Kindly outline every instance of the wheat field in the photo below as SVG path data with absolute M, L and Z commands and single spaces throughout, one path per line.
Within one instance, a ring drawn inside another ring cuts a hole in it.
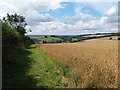
M 118 86 L 118 40 L 90 40 L 86 41 L 77 43 L 69 43 L 51 44 L 41 44 L 35 45 L 41 48 L 43 50 L 48 54 L 55 57 L 56 58 L 63 64 L 69 66 L 72 71 L 75 74 L 77 74 L 77 77 L 74 77 L 74 80 L 76 84 L 76 87 L 85 88 L 89 87 L 100 88 L 117 88 Z

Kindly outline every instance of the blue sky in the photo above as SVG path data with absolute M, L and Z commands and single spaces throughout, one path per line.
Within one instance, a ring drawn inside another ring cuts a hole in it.
M 117 21 L 116 24 L 110 23 L 109 22 L 109 21 L 113 21 L 114 20 L 110 17 L 113 17 L 112 14 L 107 17 L 105 15 L 110 13 L 110 12 L 112 13 L 116 13 L 114 6 L 117 7 L 118 3 L 116 2 L 60 2 L 60 5 L 64 7 L 60 8 L 59 8 L 55 10 L 50 10 L 42 12 L 39 12 L 39 14 L 46 15 L 44 14 L 48 14 L 52 16 L 53 18 L 54 16 L 54 22 L 55 20 L 57 24 L 57 20 L 58 21 L 64 24 L 64 23 L 68 25 L 66 27 L 68 28 L 66 29 L 65 27 L 63 31 L 61 30 L 58 30 L 61 34 L 61 31 L 62 31 L 62 35 L 63 34 L 74 34 L 72 33 L 76 34 L 80 34 L 81 32 L 84 33 L 92 33 L 107 32 L 116 32 L 117 30 Z M 59 26 L 54 26 L 57 27 L 53 29 L 55 30 L 52 30 L 51 29 L 51 33 L 52 31 L 54 32 L 53 33 L 57 31 L 54 31 L 58 29 L 58 27 Z M 72 24 L 72 29 L 71 31 L 70 25 L 67 24 L 70 24 Z M 112 9 L 113 7 L 113 11 Z M 116 17 L 115 15 L 114 17 Z M 69 29 L 69 33 L 68 31 Z M 59 33 L 56 33 L 58 34 L 59 34 Z M 108 12 L 109 10 L 109 13 Z M 64 25 L 63 26 L 64 28 Z M 80 26 L 82 27 L 79 27 Z M 111 28 L 111 31 L 110 30 Z
M 45 15 L 43 14 L 47 14 L 45 13 L 49 14 L 58 20 L 61 21 L 65 18 L 63 17 L 70 16 L 74 16 L 76 13 L 75 9 L 78 8 L 78 12 L 91 15 L 94 17 L 98 17 L 98 18 L 103 16 L 106 11 L 112 7 L 112 6 L 117 5 L 117 2 L 63 2 L 59 3 L 63 6 L 64 6 L 64 8 L 60 8 L 55 10 L 43 11 L 38 13 Z
M 33 31 L 26 34 L 39 35 L 45 34 L 48 35 L 75 35 L 92 33 L 109 32 L 118 32 L 118 27 L 117 29 L 118 23 L 117 21 L 118 17 L 118 2 L 99 2 L 96 0 L 97 2 L 68 2 L 65 0 L 58 0 L 48 1 L 46 0 L 45 2 L 37 0 L 31 0 L 30 2 L 26 2 L 22 0 L 12 0 L 12 2 L 2 0 L 0 4 L 0 17 L 5 16 L 7 12 L 8 13 L 17 13 L 21 15 L 25 16 L 27 24 L 28 24 L 26 28 L 29 31 L 30 28 Z M 23 4 L 20 3 L 22 2 Z
M 64 8 L 60 8 L 56 10 L 51 10 L 44 12 L 39 12 L 40 14 L 44 14 L 48 13 L 49 14 L 55 18 L 61 21 L 62 21 L 63 18 L 67 16 L 74 16 L 75 14 L 74 10 L 75 6 L 74 4 L 76 3 L 70 2 L 63 2 L 60 4 L 64 6 Z

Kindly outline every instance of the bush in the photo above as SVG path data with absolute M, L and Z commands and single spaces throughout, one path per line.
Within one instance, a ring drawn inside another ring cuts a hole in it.
M 109 39 L 112 40 L 111 36 Z
M 56 43 L 62 43 L 62 40 L 57 40 Z
M 21 49 L 21 44 L 22 40 L 21 42 L 21 37 L 17 31 L 13 28 L 9 26 L 5 23 L 2 23 L 2 53 L 3 61 L 5 61 L 10 58 L 13 57 L 14 57 L 14 56 L 16 52 L 16 50 L 17 52 L 20 47 Z
M 35 43 L 30 37 L 26 36 L 24 36 L 23 39 L 23 41 L 25 45 L 25 47 L 27 47 L 32 44 L 36 44 Z
M 56 37 L 58 36 L 52 35 L 49 37 Z
M 0 20 L 0 26 L 2 29 L 2 43 L 3 59 L 7 60 L 7 57 L 14 57 L 16 52 L 21 48 L 27 47 L 28 46 L 33 43 L 35 43 L 27 36 L 25 36 L 26 31 L 25 27 L 27 24 L 25 22 L 25 18 L 22 16 L 15 14 L 16 15 L 11 15 L 7 14 L 7 17 L 4 17 L 3 20 Z
M 45 36 L 46 39 L 48 36 Z
M 42 43 L 47 43 L 47 41 L 43 41 Z
M 2 23 L 2 41 L 3 47 L 6 46 L 8 46 L 8 44 L 11 48 L 11 45 L 15 47 L 18 46 L 21 41 L 21 37 L 17 31 L 13 28 L 12 28 L 5 23 Z
M 117 39 L 120 40 L 120 37 Z

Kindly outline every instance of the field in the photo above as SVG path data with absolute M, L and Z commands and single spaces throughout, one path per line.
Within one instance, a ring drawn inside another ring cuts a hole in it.
M 97 36 L 101 36 L 112 35 L 110 34 L 105 34 L 103 35 L 92 35 L 82 36 L 85 37 L 92 37 Z
M 91 40 L 85 41 L 78 43 L 69 43 L 51 44 L 37 44 L 35 45 L 39 47 L 43 50 L 48 54 L 55 57 L 56 58 L 63 64 L 69 66 L 73 73 L 77 75 L 74 79 L 76 87 L 84 88 L 88 87 L 97 88 L 114 88 L 118 87 L 118 40 L 102 40 L 98 39 L 100 40 Z
M 39 44 L 43 43 L 43 41 L 50 42 L 56 42 L 61 40 L 62 42 L 62 39 L 54 37 L 46 37 L 48 38 L 42 37 L 31 37 L 35 42 Z
M 111 34 L 113 33 L 109 34 L 96 34 L 92 35 L 94 34 L 79 35 L 70 35 L 66 36 L 68 35 L 62 35 L 64 36 L 60 35 L 62 36 L 57 35 L 59 36 L 55 35 L 45 36 L 34 37 L 31 37 L 31 39 L 35 42 L 33 43 L 39 44 L 43 44 L 58 43 L 74 43 L 83 41 L 88 40 L 95 39 L 110 40 L 118 40 L 120 38 L 119 35 L 120 37 L 119 33 Z
M 32 39 L 36 39 L 45 38 L 42 36 L 38 37 L 29 37 Z
M 111 36 L 111 38 L 114 40 L 118 40 L 116 39 L 120 36 Z M 104 37 L 106 38 L 102 38 L 100 39 L 107 40 L 110 38 L 110 37 Z
M 20 50 L 19 53 L 17 53 L 16 57 L 12 58 L 9 59 L 13 61 L 8 64 L 10 66 L 8 67 L 4 67 L 3 65 L 4 71 L 2 73 L 4 80 L 2 83 L 4 85 L 1 87 L 6 88 L 48 88 L 46 87 L 53 88 L 61 88 L 70 87 L 67 85 L 66 87 L 66 78 L 68 78 L 67 81 L 68 83 L 69 81 L 70 85 L 75 85 L 72 82 L 73 79 L 71 78 L 73 77 L 71 71 L 68 67 L 65 66 L 60 63 L 58 63 L 56 59 L 52 57 L 47 55 L 40 49 L 33 46 L 28 47 L 30 48 Z

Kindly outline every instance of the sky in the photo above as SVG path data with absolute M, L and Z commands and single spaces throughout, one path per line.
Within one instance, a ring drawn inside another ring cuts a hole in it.
M 0 18 L 7 15 L 5 14 L 8 13 L 12 14 L 17 13 L 25 17 L 28 25 L 26 26 L 27 34 L 30 35 L 75 35 L 86 34 L 99 33 L 118 32 L 118 0 L 112 0 L 108 2 L 105 0 L 98 0 L 92 0 L 92 2 L 91 2 L 87 0 L 73 0 L 70 1 L 66 0 L 51 0 L 53 1 L 48 0 L 44 1 L 32 0 L 25 1 L 21 0 L 4 0 L 6 1 L 0 0 Z M 33 30 L 31 31 L 33 32 L 29 32 L 29 29 Z

